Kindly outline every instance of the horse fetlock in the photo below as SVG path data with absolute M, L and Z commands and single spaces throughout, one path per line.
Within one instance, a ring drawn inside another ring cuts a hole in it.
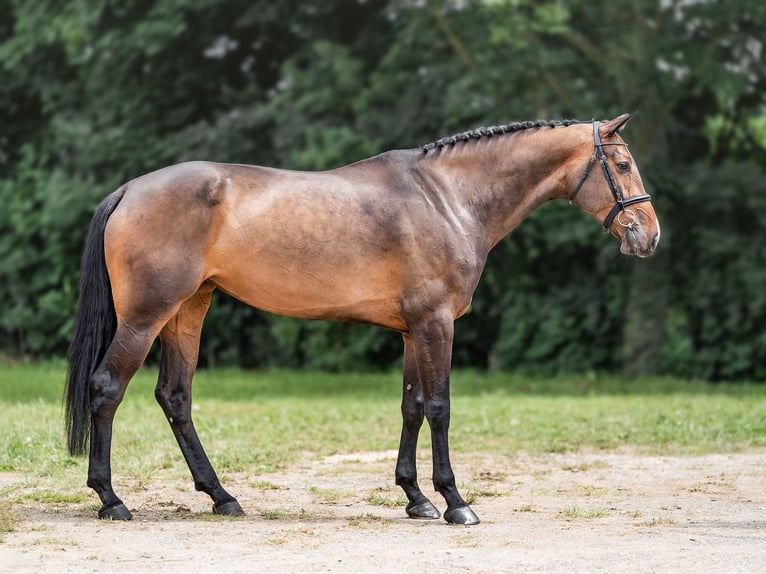
M 213 498 L 224 498 L 219 494 L 224 491 L 220 484 L 217 480 L 209 481 L 211 480 L 195 480 L 194 484 L 195 490 L 199 492 L 203 492 L 209 495 Z M 228 499 L 229 497 L 225 497 Z
M 86 483 L 87 486 L 95 491 L 102 498 L 102 502 L 104 502 L 104 496 L 108 493 L 112 491 L 109 479 L 95 473 L 89 473 Z
M 435 490 L 441 494 L 447 501 L 450 506 L 459 506 L 465 504 L 457 489 L 454 473 L 449 470 L 444 470 L 439 473 L 435 472 L 432 477 L 432 480 Z
M 402 487 L 413 487 L 417 488 L 417 473 L 415 468 L 406 468 L 402 466 L 397 466 L 395 470 L 395 485 Z

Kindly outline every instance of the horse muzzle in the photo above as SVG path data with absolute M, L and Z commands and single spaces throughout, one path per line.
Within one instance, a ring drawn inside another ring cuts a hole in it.
M 653 255 L 659 242 L 660 234 L 659 229 L 651 234 L 647 234 L 642 228 L 635 228 L 633 229 L 625 229 L 622 234 L 620 252 L 626 255 L 633 255 L 641 258 L 645 258 Z

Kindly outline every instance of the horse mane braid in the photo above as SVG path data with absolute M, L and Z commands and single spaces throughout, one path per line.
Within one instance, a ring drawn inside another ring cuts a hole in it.
M 540 120 L 517 122 L 494 126 L 478 128 L 443 138 L 427 144 L 422 147 L 424 153 L 447 146 L 455 145 L 459 142 L 463 142 L 484 137 L 490 137 L 530 129 L 548 127 L 566 127 L 575 124 L 584 123 L 578 120 L 566 119 L 568 120 L 556 120 L 550 121 Z

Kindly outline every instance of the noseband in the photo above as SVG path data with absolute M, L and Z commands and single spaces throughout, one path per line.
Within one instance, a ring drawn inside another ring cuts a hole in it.
M 600 163 L 606 180 L 616 203 L 602 223 L 603 231 L 607 233 L 615 217 L 622 226 L 632 229 L 638 226 L 637 216 L 631 211 L 624 209 L 628 206 L 642 202 L 651 201 L 651 196 L 647 194 L 625 199 L 617 187 L 602 147 L 608 145 L 620 145 L 628 147 L 625 142 L 602 142 L 599 133 L 600 121 L 593 121 L 594 151 L 586 168 L 576 188 L 569 198 L 571 203 L 582 187 L 589 175 L 597 159 Z M 627 222 L 623 221 L 623 215 L 627 216 Z

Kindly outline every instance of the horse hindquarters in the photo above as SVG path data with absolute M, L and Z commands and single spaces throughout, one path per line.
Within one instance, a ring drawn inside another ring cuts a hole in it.
M 126 189 L 124 186 L 103 200 L 94 213 L 84 247 L 81 269 L 79 298 L 72 339 L 68 356 L 69 360 L 65 399 L 65 416 L 70 454 L 84 454 L 90 440 L 90 460 L 87 483 L 98 493 L 103 505 L 98 515 L 121 519 L 130 519 L 130 514 L 111 489 L 110 454 L 112 420 L 128 382 L 143 361 L 151 343 L 141 345 L 141 339 L 135 340 L 136 331 L 119 323 L 116 313 L 110 279 L 105 260 L 105 229 L 111 216 L 123 198 Z
M 188 262 L 172 256 L 160 261 L 151 258 L 158 251 L 151 246 L 157 230 L 137 229 L 125 200 L 127 186 L 123 186 L 100 204 L 93 217 L 84 250 L 78 308 L 69 356 L 69 365 L 65 401 L 69 449 L 74 454 L 83 454 L 90 439 L 90 454 L 87 484 L 99 495 L 103 505 L 99 513 L 101 518 L 130 519 L 130 513 L 114 492 L 111 483 L 110 457 L 113 419 L 130 380 L 140 367 L 163 326 L 179 309 L 183 301 L 196 292 L 200 285 L 184 268 Z M 167 272 L 167 261 L 176 262 L 175 275 Z
M 104 256 L 104 232 L 109 218 L 121 200 L 126 190 L 122 187 L 103 200 L 94 213 L 86 239 L 81 263 L 79 296 L 71 344 L 68 353 L 68 364 L 65 394 L 65 416 L 69 452 L 74 455 L 85 454 L 90 436 L 90 378 L 101 361 L 114 336 L 116 328 L 116 318 L 110 283 Z

